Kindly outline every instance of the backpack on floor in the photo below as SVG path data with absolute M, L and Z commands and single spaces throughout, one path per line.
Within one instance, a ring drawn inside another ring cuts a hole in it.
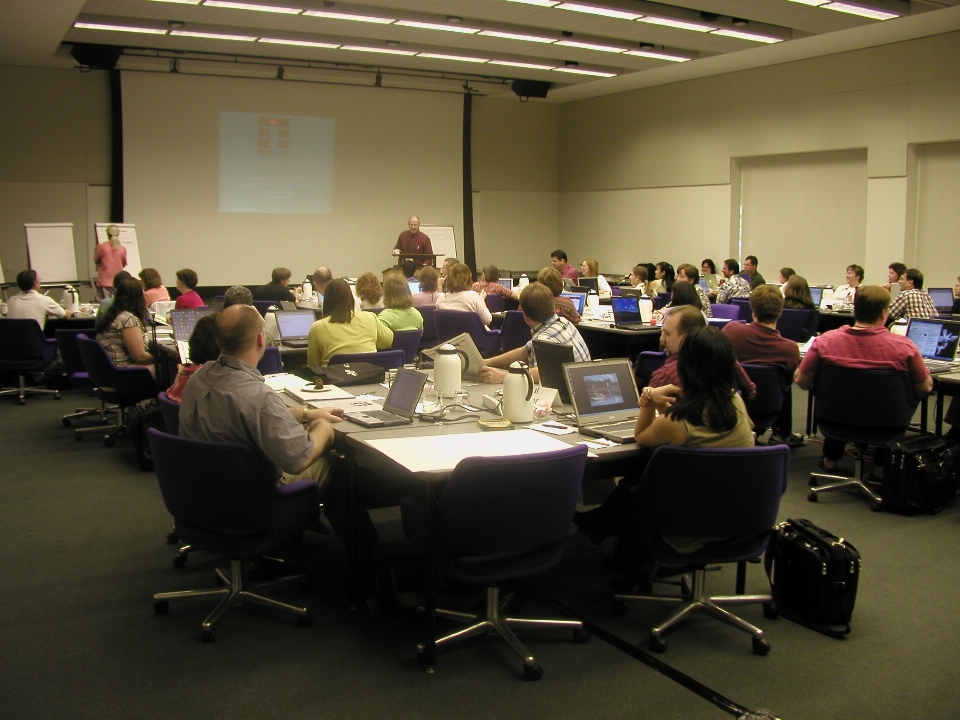
M 920 436 L 889 442 L 886 447 L 886 457 L 883 469 L 882 495 L 884 508 L 902 514 L 937 513 L 956 499 L 960 478 L 957 471 L 960 458 L 960 448 L 953 442 L 941 437 Z

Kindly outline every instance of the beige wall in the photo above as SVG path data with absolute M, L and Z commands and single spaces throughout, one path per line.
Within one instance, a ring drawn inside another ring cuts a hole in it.
M 83 275 L 89 266 L 88 249 L 93 247 L 93 223 L 110 219 L 100 216 L 100 208 L 87 208 L 88 186 L 110 184 L 110 106 L 108 73 L 101 71 L 84 73 L 68 70 L 0 66 L 0 136 L 5 140 L 0 145 L 0 250 L 5 280 L 12 283 L 17 272 L 27 267 L 27 254 L 23 224 L 30 222 L 73 222 L 78 271 Z
M 723 229 L 731 255 L 738 250 L 740 159 L 866 148 L 867 199 L 861 234 L 867 240 L 860 254 L 846 262 L 864 264 L 869 278 L 883 277 L 887 263 L 897 259 L 942 258 L 935 266 L 924 268 L 929 282 L 942 285 L 960 269 L 960 244 L 941 233 L 918 232 L 931 204 L 922 194 L 930 187 L 907 179 L 921 167 L 922 151 L 914 150 L 916 162 L 908 162 L 912 146 L 960 140 L 960 32 L 900 43 L 560 105 L 559 130 L 560 244 L 574 249 L 585 228 L 621 227 L 599 254 L 607 253 L 615 263 L 619 257 L 647 256 L 646 248 L 636 243 L 626 250 L 618 246 L 630 236 L 643 237 L 645 231 L 637 226 L 637 211 L 626 203 L 597 205 L 584 199 L 592 193 L 660 188 L 662 193 L 660 226 L 670 230 L 660 237 L 668 261 L 688 261 L 672 248 L 684 246 L 701 232 L 703 208 L 685 206 L 683 199 L 692 189 L 725 185 L 730 214 Z M 822 258 L 815 252 L 789 263 L 812 279 L 843 275 L 834 258 Z M 936 193 L 960 198 L 960 178 L 947 169 L 938 172 Z M 812 197 L 808 212 L 818 211 Z

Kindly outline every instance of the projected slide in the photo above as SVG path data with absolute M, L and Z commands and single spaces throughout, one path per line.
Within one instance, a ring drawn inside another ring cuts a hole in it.
M 332 206 L 334 131 L 334 118 L 272 115 L 255 113 L 220 112 L 220 197 L 219 208 L 221 212 L 302 214 L 330 214 Z

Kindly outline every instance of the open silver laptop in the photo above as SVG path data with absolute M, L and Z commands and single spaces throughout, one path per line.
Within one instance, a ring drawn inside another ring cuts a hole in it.
M 280 337 L 280 344 L 289 347 L 300 348 L 307 347 L 309 331 L 316 319 L 313 310 L 304 310 L 302 311 L 276 311 L 275 316 Z
M 604 438 L 619 443 L 634 442 L 634 428 L 639 415 L 638 394 L 632 365 L 627 358 L 563 364 L 563 368 L 568 391 L 575 415 L 579 432 L 585 435 Z
M 170 319 L 181 362 L 186 363 L 190 362 L 188 341 L 197 323 L 201 317 L 215 313 L 212 308 L 173 309 L 170 314 Z
M 368 428 L 379 428 L 412 423 L 414 413 L 427 377 L 424 373 L 400 368 L 390 389 L 384 401 L 383 410 L 369 410 L 344 413 L 344 419 Z
M 909 320 L 906 335 L 918 348 L 926 366 L 931 373 L 938 373 L 949 372 L 956 368 L 956 359 L 960 334 L 960 321 L 914 318 Z

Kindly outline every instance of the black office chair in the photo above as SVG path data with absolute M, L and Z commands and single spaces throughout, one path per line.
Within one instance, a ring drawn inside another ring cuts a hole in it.
M 663 351 L 642 351 L 637 357 L 634 366 L 634 373 L 638 387 L 642 388 L 648 384 L 653 374 L 663 366 L 666 361 L 666 353 Z
M 52 394 L 56 400 L 60 399 L 60 391 L 34 387 L 26 387 L 26 377 L 28 373 L 40 371 L 52 363 L 56 356 L 56 341 L 45 338 L 39 324 L 35 320 L 28 318 L 0 318 L 0 370 L 8 370 L 17 373 L 19 386 L 15 389 L 0 390 L 0 395 L 17 395 L 19 404 L 24 406 L 27 394 Z
M 77 340 L 78 335 L 88 333 L 89 329 L 57 329 L 55 333 L 57 348 L 64 368 L 74 388 L 87 388 L 91 390 L 91 395 L 95 395 L 91 382 L 83 364 Z M 62 416 L 62 425 L 69 427 L 74 419 L 92 416 L 97 416 L 101 423 L 107 422 L 107 413 L 114 412 L 101 403 L 98 408 L 75 408 L 74 412 Z
M 744 398 L 744 402 L 750 418 L 754 425 L 754 430 L 759 438 L 778 419 L 783 405 L 787 387 L 786 380 L 783 369 L 774 365 L 743 363 L 741 365 L 750 379 L 756 386 L 756 394 L 752 400 Z
M 572 446 L 558 451 L 528 455 L 482 458 L 467 458 L 458 463 L 443 489 L 437 508 L 438 569 L 457 581 L 470 584 L 487 584 L 486 614 L 477 615 L 438 609 L 437 615 L 472 624 L 468 627 L 436 640 L 437 647 L 451 644 L 457 640 L 485 633 L 496 633 L 523 659 L 524 678 L 538 681 L 543 671 L 509 627 L 562 627 L 572 629 L 575 642 L 588 642 L 590 635 L 581 622 L 572 620 L 514 618 L 501 616 L 500 583 L 546 570 L 559 562 L 579 495 L 586 459 L 585 446 Z M 423 551 L 425 543 L 425 507 L 422 497 L 405 497 L 400 504 L 404 534 Z

